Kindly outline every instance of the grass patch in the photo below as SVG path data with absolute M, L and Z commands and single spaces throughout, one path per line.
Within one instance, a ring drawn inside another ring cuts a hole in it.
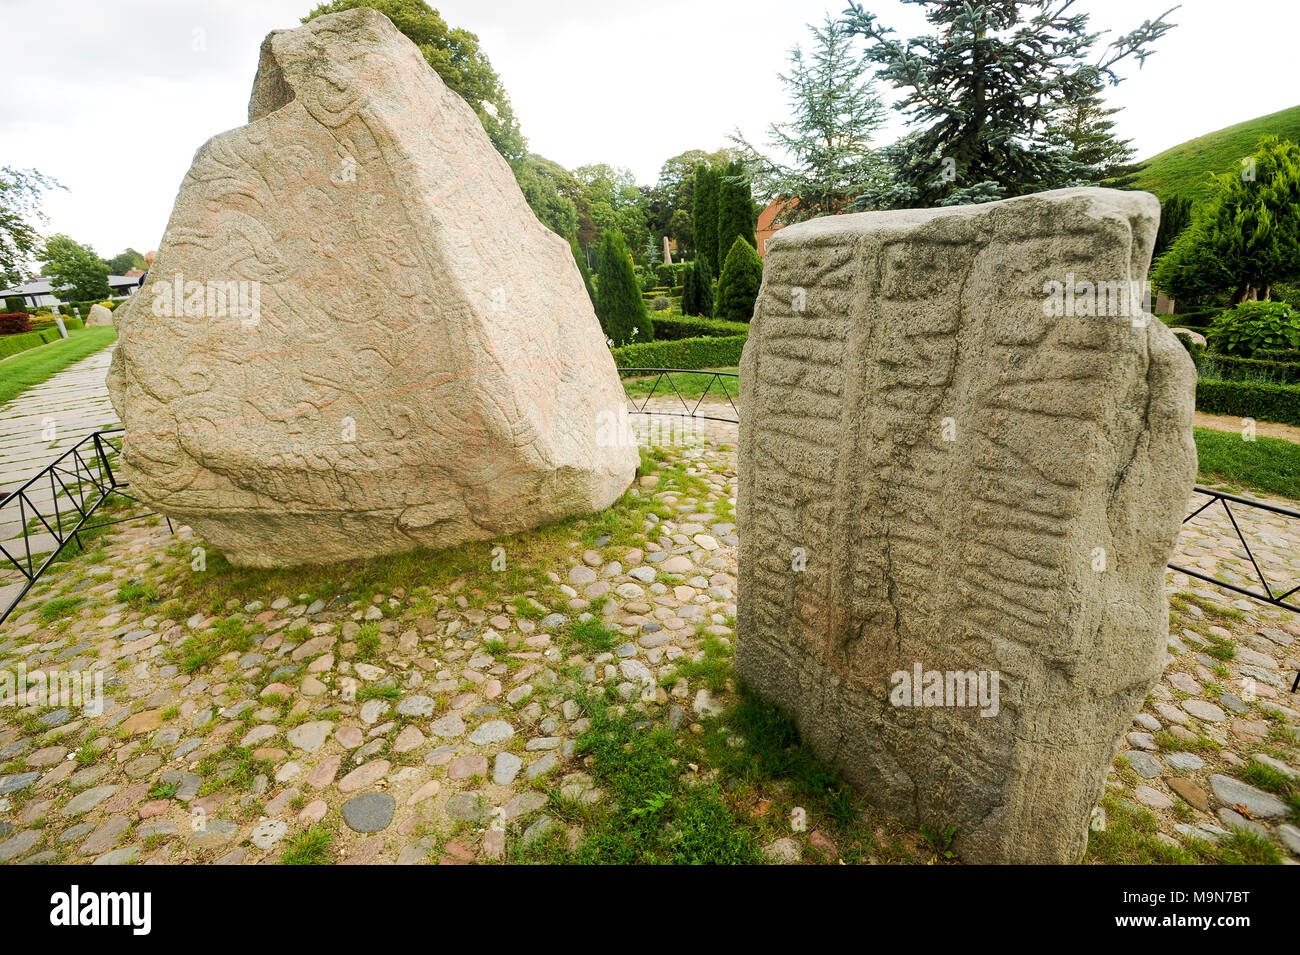
M 708 400 L 716 400 L 726 403 L 727 397 L 722 390 L 724 386 L 731 397 L 731 401 L 739 405 L 738 378 L 721 377 L 715 379 L 707 371 L 703 373 L 685 372 L 664 376 L 653 375 L 623 379 L 624 387 L 630 397 L 638 399 L 649 397 L 653 391 L 654 398 L 666 397 L 672 398 L 679 394 L 686 399 L 695 400 L 705 395 L 707 389 Z M 734 373 L 738 371 L 736 365 L 709 370 Z
M 224 654 L 232 651 L 243 652 L 251 648 L 251 635 L 239 620 L 227 618 L 217 622 L 211 629 L 191 636 L 177 646 L 170 654 L 173 661 L 185 674 L 192 674 Z
M 1196 854 L 1186 848 L 1171 845 L 1156 838 L 1159 831 L 1158 819 L 1149 810 L 1137 808 L 1121 800 L 1112 794 L 1107 794 L 1100 803 L 1105 813 L 1104 829 L 1090 829 L 1085 861 L 1115 864 L 1195 864 L 1198 860 Z
M 1227 483 L 1235 489 L 1282 496 L 1294 500 L 1300 500 L 1300 445 L 1286 440 L 1257 435 L 1254 441 L 1245 441 L 1240 434 L 1195 427 L 1194 432 L 1201 483 L 1206 485 Z
M 581 645 L 583 649 L 593 653 L 599 653 L 612 650 L 621 641 L 620 636 L 606 627 L 597 620 L 593 619 L 585 621 L 578 621 L 569 625 L 567 629 L 569 637 Z
M 86 329 L 70 329 L 68 338 L 31 349 L 5 359 L 0 364 L 0 404 L 8 402 L 26 390 L 45 381 L 75 362 L 96 353 L 116 340 L 116 329 L 99 327 Z
M 677 661 L 673 682 L 680 678 L 702 683 L 712 692 L 720 692 L 725 689 L 727 680 L 731 672 L 731 648 L 716 636 L 706 636 L 699 642 L 703 655 L 698 661 L 682 659 Z
M 286 841 L 284 850 L 279 861 L 281 865 L 328 865 L 332 863 L 331 848 L 333 840 L 333 832 L 327 827 L 319 824 L 295 834 Z
M 49 622 L 70 615 L 85 602 L 85 598 L 77 596 L 67 596 L 65 597 L 57 597 L 48 601 L 40 608 L 39 615 L 45 621 Z
M 667 729 L 650 727 L 632 716 L 612 716 L 602 703 L 587 706 L 593 727 L 577 743 L 577 753 L 589 755 L 592 776 L 609 795 L 613 805 L 604 807 L 588 830 L 587 837 L 568 861 L 583 864 L 755 864 L 764 861 L 754 831 L 739 821 L 716 784 L 700 782 L 690 774 L 680 740 Z

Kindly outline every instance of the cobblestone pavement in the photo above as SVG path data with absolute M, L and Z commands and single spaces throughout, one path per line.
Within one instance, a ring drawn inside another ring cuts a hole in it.
M 116 423 L 116 415 L 109 402 L 105 382 L 113 346 L 108 347 L 72 365 L 0 407 L 0 501 L 86 435 Z M 0 511 L 0 545 L 15 556 L 26 553 L 20 538 L 24 524 L 16 505 Z M 5 606 L 20 589 L 25 579 L 0 556 L 0 607 Z M 52 515 L 53 490 L 44 482 L 28 490 L 28 503 Z M 29 542 L 34 554 L 50 552 L 56 544 L 53 536 L 38 532 Z M 30 522 L 34 514 L 25 504 L 23 514 Z
M 431 587 L 413 578 L 361 601 L 344 588 L 224 595 L 195 610 L 183 602 L 198 544 L 183 527 L 172 537 L 161 524 L 122 524 L 57 571 L 19 615 L 0 629 L 0 668 L 103 674 L 103 712 L 47 704 L 0 712 L 0 862 L 254 864 L 299 855 L 328 827 L 328 861 L 339 863 L 455 864 L 509 858 L 511 849 L 559 832 L 573 845 L 583 839 L 582 824 L 553 817 L 547 794 L 595 804 L 609 801 L 573 744 L 591 725 L 577 701 L 585 687 L 612 687 L 625 706 L 682 733 L 695 731 L 735 695 L 675 674 L 710 638 L 731 640 L 735 608 L 735 426 L 711 422 L 699 442 L 662 455 L 661 469 L 638 480 L 634 496 L 661 507 L 631 539 L 563 539 L 549 555 L 543 587 L 486 594 L 471 574 Z M 1281 858 L 1300 854 L 1294 807 L 1279 798 L 1300 767 L 1300 721 L 1288 683 L 1300 660 L 1300 619 L 1171 572 L 1171 631 L 1166 672 L 1121 745 L 1097 824 L 1114 830 L 1126 813 L 1154 821 L 1156 840 L 1174 849 L 1233 839 L 1235 827 L 1258 832 Z M 1195 566 L 1245 575 L 1249 565 L 1224 520 L 1209 517 L 1184 529 L 1184 553 Z M 1244 522 L 1263 537 L 1259 554 L 1300 576 L 1300 529 L 1263 517 Z M 835 845 L 814 830 L 775 840 L 768 853 L 780 861 L 836 857 Z M 577 624 L 602 624 L 615 639 L 600 650 L 577 639 Z
M 108 347 L 75 363 L 0 407 L 0 499 L 44 467 L 60 453 L 88 434 L 117 423 L 117 417 L 110 404 L 105 383 L 113 346 Z

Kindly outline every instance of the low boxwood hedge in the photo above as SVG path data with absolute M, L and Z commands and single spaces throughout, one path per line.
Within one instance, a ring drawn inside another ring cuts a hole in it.
M 621 368 L 672 368 L 693 369 L 727 367 L 738 365 L 747 334 L 724 337 L 700 337 L 635 344 L 612 349 L 616 364 Z
M 1199 380 L 1196 391 L 1196 407 L 1198 411 L 1296 425 L 1300 425 L 1300 385 L 1286 385 L 1235 381 Z
M 1266 373 L 1286 383 L 1300 383 L 1300 363 L 1264 360 L 1223 355 L 1218 353 L 1210 353 L 1204 357 L 1212 362 L 1222 373 L 1229 380 L 1255 373 Z
M 34 331 L 16 334 L 0 336 L 0 358 L 4 358 L 46 343 L 40 332 Z
M 749 326 L 742 322 L 732 322 L 708 318 L 673 315 L 655 317 L 656 340 L 676 340 L 699 337 L 730 337 L 748 334 Z
M 1260 360 L 1291 363 L 1300 363 L 1300 349 L 1257 349 L 1254 355 L 1255 359 Z

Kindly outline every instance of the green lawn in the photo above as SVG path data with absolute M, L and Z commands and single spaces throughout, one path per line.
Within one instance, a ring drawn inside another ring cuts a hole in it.
M 116 331 L 111 327 L 70 330 L 69 338 L 21 352 L 0 362 L 0 404 L 8 402 L 27 389 L 46 380 L 69 365 L 98 351 L 115 341 Z
M 1231 493 L 1254 492 L 1279 495 L 1300 501 L 1300 445 L 1286 440 L 1259 436 L 1253 441 L 1247 441 L 1238 433 L 1195 428 L 1194 435 L 1198 453 L 1200 484 L 1220 486 L 1225 485 Z

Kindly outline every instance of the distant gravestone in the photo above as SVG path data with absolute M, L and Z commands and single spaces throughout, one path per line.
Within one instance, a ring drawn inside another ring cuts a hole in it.
M 1083 858 L 1091 813 L 1122 735 L 1163 669 L 1168 623 L 1163 573 L 1194 481 L 1196 461 L 1191 432 L 1195 371 L 1185 350 L 1164 325 L 1139 309 L 1160 207 L 1148 193 L 1072 188 L 982 205 L 828 217 L 788 227 L 769 240 L 764 279 L 741 365 L 737 667 L 745 685 L 793 715 L 804 739 L 874 802 L 912 825 L 956 830 L 954 848 L 964 860 L 991 863 L 1074 863 Z
M 200 148 L 184 181 L 147 283 L 118 310 L 119 339 L 109 374 L 110 395 L 126 430 L 122 457 L 134 493 L 162 513 L 185 521 L 237 564 L 275 566 L 333 561 L 486 540 L 610 505 L 629 485 L 640 459 L 627 427 L 619 377 L 568 245 L 537 220 L 473 110 L 430 69 L 417 47 L 376 10 L 361 8 L 319 17 L 294 30 L 274 31 L 263 43 L 246 126 L 220 134 Z
M 104 305 L 99 304 L 95 304 L 90 307 L 84 324 L 86 328 L 93 327 L 111 327 L 114 325 L 113 316 L 113 311 Z

